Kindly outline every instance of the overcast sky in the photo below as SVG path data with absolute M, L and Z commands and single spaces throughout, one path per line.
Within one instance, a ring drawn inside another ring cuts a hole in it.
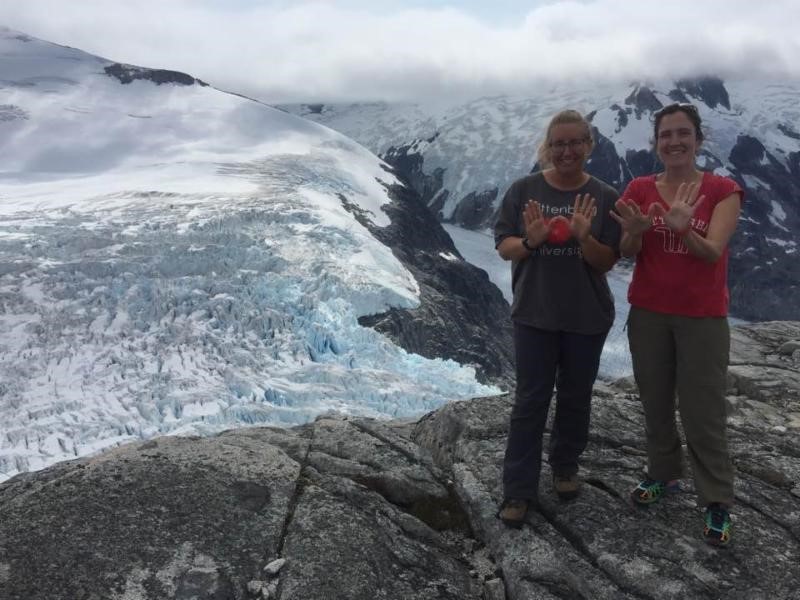
M 676 0 L 666 1 L 607 0 L 557 1 L 473 0 L 459 2 L 412 0 L 0 0 L 0 24 L 54 42 L 75 47 L 116 61 L 187 72 L 225 90 L 236 91 L 268 102 L 397 99 L 416 99 L 456 94 L 522 93 L 546 80 L 640 79 L 715 74 L 725 79 L 759 78 L 800 80 L 800 2 L 796 0 Z

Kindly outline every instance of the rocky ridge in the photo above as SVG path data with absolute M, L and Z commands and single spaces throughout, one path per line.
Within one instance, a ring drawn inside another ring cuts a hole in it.
M 487 273 L 463 259 L 449 236 L 437 221 L 433 219 L 417 193 L 409 187 L 396 185 L 388 188 L 392 202 L 383 208 L 392 221 L 387 227 L 377 227 L 367 220 L 361 221 L 374 237 L 392 249 L 393 253 L 413 275 L 420 288 L 420 306 L 414 309 L 392 309 L 384 313 L 360 317 L 359 323 L 384 333 L 407 351 L 431 358 L 441 357 L 474 367 L 478 380 L 499 385 L 504 390 L 514 384 L 507 375 L 513 372 L 513 335 L 508 304 L 499 289 L 490 282 Z
M 414 422 L 385 422 L 330 414 L 294 429 L 254 428 L 227 431 L 211 438 L 159 438 L 13 478 L 0 486 L 0 599 L 290 599 L 614 599 L 793 599 L 800 575 L 800 374 L 800 322 L 771 322 L 734 328 L 729 391 L 730 442 L 737 471 L 733 546 L 719 551 L 701 542 L 701 515 L 688 479 L 682 492 L 646 510 L 631 506 L 626 497 L 644 467 L 643 421 L 634 386 L 627 380 L 596 387 L 590 444 L 582 463 L 583 492 L 576 500 L 564 503 L 555 499 L 544 468 L 540 510 L 532 513 L 522 530 L 508 530 L 494 516 L 500 493 L 500 471 L 511 398 L 502 396 L 452 403 Z

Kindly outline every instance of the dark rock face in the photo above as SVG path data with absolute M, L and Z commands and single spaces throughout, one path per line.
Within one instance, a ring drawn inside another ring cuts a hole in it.
M 407 187 L 395 186 L 389 190 L 395 202 L 384 209 L 391 219 L 391 225 L 381 229 L 365 223 L 375 237 L 390 248 L 417 280 L 421 291 L 421 306 L 414 310 L 396 309 L 387 313 L 360 318 L 359 322 L 383 332 L 405 349 L 429 358 L 442 357 L 476 367 L 479 380 L 508 385 L 513 371 L 513 349 L 509 306 L 498 289 L 490 282 L 486 273 L 463 260 L 453 245 L 452 241 L 417 195 Z
M 471 229 L 477 229 L 495 213 L 494 202 L 498 194 L 498 188 L 492 189 L 481 192 L 471 192 L 464 197 L 459 203 L 452 217 L 453 221 L 466 228 Z
M 323 104 L 307 104 L 309 105 L 305 105 L 310 114 L 321 114 L 323 110 L 325 105 Z
M 778 124 L 778 129 L 788 137 L 793 139 L 800 140 L 800 133 L 794 130 L 791 125 L 785 124 Z
M 764 159 L 768 158 L 766 149 L 760 141 L 749 136 L 743 135 L 738 135 L 736 144 L 729 155 L 731 160 L 739 169 L 754 169 L 763 163 Z M 775 161 L 772 158 L 770 162 Z
M 658 161 L 654 152 L 641 150 L 634 151 L 628 149 L 624 159 L 632 178 L 634 173 L 642 174 L 654 172 L 658 165 Z M 618 188 L 621 194 L 630 181 L 630 178 L 624 185 Z
M 396 147 L 391 147 L 379 157 L 394 168 L 395 173 L 413 189 L 420 197 L 423 203 L 428 206 L 433 214 L 437 214 L 446 199 L 446 195 L 441 194 L 443 183 L 444 169 L 440 168 L 434 169 L 432 173 L 426 174 L 423 170 L 424 159 L 418 148 L 423 140 L 416 140 L 411 143 Z M 429 143 L 436 138 L 425 141 Z
M 453 403 L 414 422 L 382 422 L 329 415 L 294 429 L 253 428 L 228 431 L 211 438 L 161 438 L 16 477 L 0 485 L 0 599 L 5 600 L 187 600 L 191 599 L 354 600 L 558 599 L 639 600 L 647 598 L 712 600 L 716 598 L 794 600 L 800 571 L 800 374 L 800 322 L 772 322 L 733 328 L 728 398 L 730 447 L 736 470 L 733 543 L 725 550 L 714 550 L 701 541 L 702 520 L 690 479 L 683 480 L 683 490 L 646 509 L 632 507 L 626 497 L 644 467 L 643 417 L 635 388 L 629 381 L 596 385 L 589 445 L 581 464 L 582 492 L 573 502 L 557 501 L 544 463 L 539 507 L 520 530 L 506 529 L 494 516 L 501 497 L 501 469 L 511 403 L 508 395 Z
M 788 159 L 790 170 L 793 176 L 800 178 L 800 152 L 793 152 L 789 154 Z
M 800 198 L 800 178 L 791 172 L 756 139 L 748 136 L 739 136 L 730 156 L 733 176 L 741 183 L 748 183 L 741 219 L 731 244 L 732 257 L 730 272 L 731 301 L 737 308 L 737 316 L 746 319 L 761 319 L 767 315 L 776 319 L 796 319 L 800 310 L 800 305 L 794 300 L 800 292 L 800 266 L 796 257 L 796 232 L 800 226 L 800 205 L 790 199 Z M 778 207 L 774 202 L 775 198 L 785 199 Z
M 586 167 L 587 172 L 607 183 L 613 187 L 619 189 L 623 188 L 632 178 L 628 165 L 618 155 L 613 143 L 593 127 L 593 134 L 595 145 L 590 158 L 587 162 Z
M 668 94 L 669 97 L 676 102 L 682 103 L 683 102 L 687 102 L 691 101 L 681 89 L 672 89 Z
M 670 94 L 676 101 L 685 102 L 686 94 L 694 98 L 701 99 L 710 109 L 720 105 L 729 110 L 731 109 L 729 96 L 722 80 L 716 77 L 709 76 L 697 78 L 680 80 L 676 82 L 677 88 L 675 95 Z
M 618 125 L 617 132 L 621 131 L 628 123 L 628 115 L 627 111 L 617 104 L 615 102 L 610 108 L 617 111 L 617 117 Z M 590 123 L 596 111 L 592 111 L 594 112 L 586 116 Z
M 636 112 L 637 116 L 647 112 L 653 112 L 658 110 L 664 106 L 649 87 L 645 86 L 637 86 L 628 97 L 624 101 L 626 105 L 631 105 Z
M 106 66 L 104 70 L 106 74 L 117 79 L 124 84 L 128 84 L 135 80 L 146 80 L 151 81 L 159 85 L 169 83 L 173 83 L 181 85 L 191 85 L 198 84 L 202 86 L 207 86 L 208 84 L 187 74 L 175 71 L 159 69 L 152 69 L 117 63 Z

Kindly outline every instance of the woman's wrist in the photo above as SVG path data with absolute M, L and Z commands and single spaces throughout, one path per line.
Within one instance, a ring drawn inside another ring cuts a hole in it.
M 622 231 L 622 238 L 627 240 L 636 242 L 637 241 L 641 241 L 644 232 L 640 232 Z
M 672 229 L 673 232 L 677 235 L 681 237 L 682 237 L 688 234 L 692 229 L 691 224 L 687 224 L 684 228 L 680 229 Z

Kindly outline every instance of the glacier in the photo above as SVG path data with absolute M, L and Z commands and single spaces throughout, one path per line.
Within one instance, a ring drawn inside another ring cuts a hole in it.
M 62 460 L 88 455 L 124 442 L 163 434 L 204 435 L 247 424 L 289 425 L 303 423 L 326 411 L 381 417 L 413 417 L 453 400 L 501 392 L 476 380 L 474 368 L 408 353 L 381 334 L 359 325 L 357 317 L 419 304 L 419 285 L 387 247 L 379 243 L 353 213 L 379 227 L 386 226 L 387 186 L 399 183 L 377 157 L 339 133 L 257 102 L 201 84 L 156 83 L 142 78 L 124 84 L 105 73 L 111 61 L 0 28 L 0 87 L 4 96 L 0 126 L 0 365 L 0 480 Z

